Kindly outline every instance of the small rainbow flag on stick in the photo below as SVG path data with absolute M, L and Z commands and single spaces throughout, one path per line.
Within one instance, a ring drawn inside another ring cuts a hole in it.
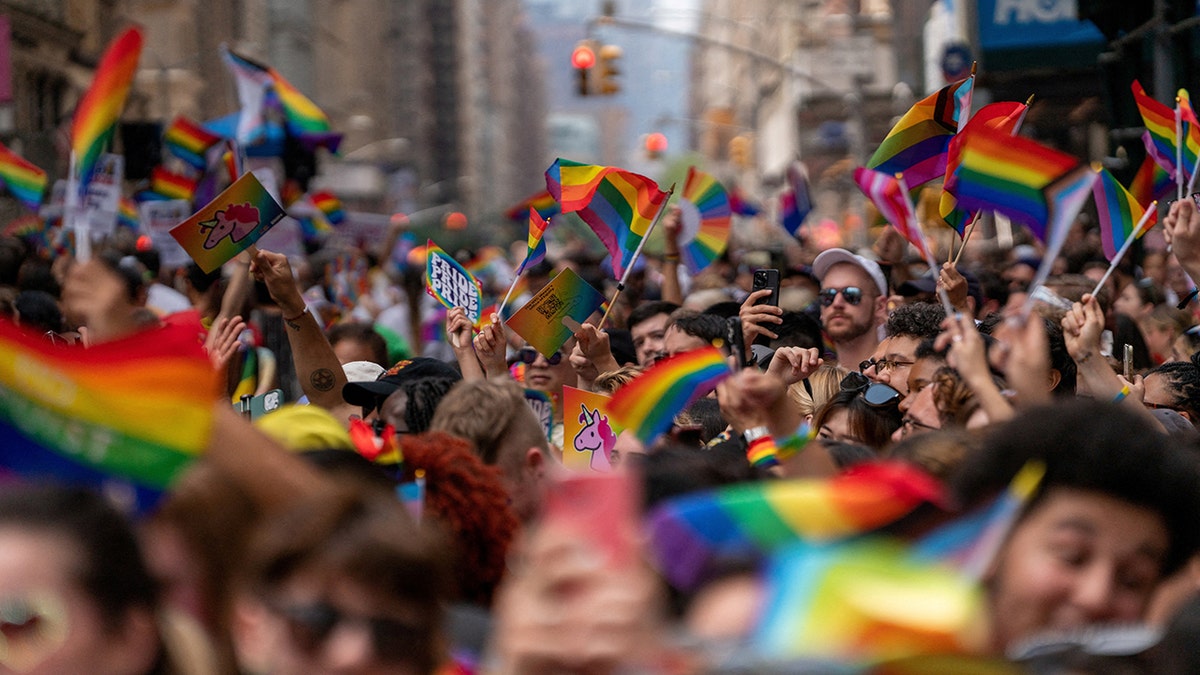
M 23 333 L 7 322 L 0 322 L 0 470 L 31 478 L 47 478 L 102 487 L 121 485 L 131 489 L 140 511 L 148 509 L 181 471 L 206 447 L 211 432 L 213 405 L 218 395 L 217 377 L 192 330 L 169 326 L 123 340 L 95 345 L 87 349 L 65 348 Z
M 1003 131 L 1016 136 L 1028 109 L 1028 103 L 1008 102 L 999 102 L 990 104 L 981 108 L 949 143 L 946 172 L 944 178 L 943 191 L 939 205 L 939 214 L 962 238 L 970 215 L 957 208 L 957 201 L 954 196 L 957 181 L 954 174 L 961 160 L 962 143 L 971 130 L 983 126 Z
M 973 89 L 974 75 L 964 80 L 948 85 L 915 104 L 893 128 L 867 163 L 867 167 L 888 174 L 905 173 L 912 189 L 945 175 L 947 161 L 947 150 L 951 139 L 958 130 L 960 122 L 970 115 L 970 93 Z
M 1127 240 L 1141 238 L 1157 221 L 1157 209 L 1144 209 L 1130 193 L 1107 170 L 1102 168 L 1099 178 L 1093 187 L 1093 192 L 1100 221 L 1102 242 L 1105 255 L 1107 259 L 1114 262 L 1119 250 L 1124 249 Z
M 543 190 L 533 195 L 512 207 L 504 213 L 509 220 L 519 221 L 525 216 L 528 210 L 532 208 L 544 219 L 548 220 L 561 211 L 558 203 L 548 190 Z
M 197 180 L 171 171 L 159 165 L 152 170 L 149 189 L 169 199 L 177 199 L 191 202 L 197 189 Z
M 222 140 L 220 136 L 209 131 L 187 117 L 177 116 L 163 134 L 163 144 L 170 153 L 188 164 L 198 171 L 203 171 L 207 165 L 206 152 Z
M 655 509 L 647 518 L 650 547 L 659 568 L 670 583 L 685 591 L 704 579 L 721 560 L 758 558 L 796 540 L 827 541 L 849 537 L 871 531 L 903 517 L 925 502 L 944 502 L 944 491 L 936 480 L 910 464 L 890 461 L 862 464 L 830 479 L 806 479 L 737 485 L 671 499 Z
M 559 203 L 564 213 L 577 212 L 601 240 L 610 254 L 615 278 L 621 279 L 666 201 L 667 194 L 660 190 L 655 182 L 644 176 L 619 168 L 583 164 L 558 158 L 545 173 L 547 189 Z
M 47 182 L 47 175 L 45 171 L 14 153 L 4 145 L 0 143 L 0 178 L 11 194 L 24 205 L 31 210 L 36 211 L 41 203 Z
M 76 107 L 72 128 L 72 153 L 74 161 L 74 175 L 79 181 L 77 189 L 81 195 L 89 182 L 100 156 L 104 152 L 123 109 L 137 69 L 143 42 L 141 29 L 135 26 L 126 30 L 110 44 L 96 69 L 93 82 Z
M 310 198 L 314 206 L 322 212 L 325 218 L 330 224 L 335 226 L 341 224 L 345 219 L 345 213 L 341 201 L 333 193 L 326 191 L 322 191 L 311 194 Z
M 1172 109 L 1154 99 L 1147 94 L 1139 81 L 1134 80 L 1130 87 L 1153 146 L 1155 160 L 1175 179 L 1177 170 L 1176 159 L 1176 140 L 1175 115 Z
M 658 361 L 655 365 L 621 388 L 614 397 L 609 412 L 620 426 L 634 431 L 644 443 L 648 443 L 671 426 L 674 416 L 696 400 L 706 395 L 731 372 L 720 350 L 713 347 L 704 347 Z
M 1137 203 L 1144 204 L 1161 199 L 1170 193 L 1173 183 L 1170 174 L 1157 163 L 1152 155 L 1148 153 L 1131 182 L 1129 190 Z M 1152 144 L 1147 131 L 1143 136 L 1143 140 L 1148 144 Z

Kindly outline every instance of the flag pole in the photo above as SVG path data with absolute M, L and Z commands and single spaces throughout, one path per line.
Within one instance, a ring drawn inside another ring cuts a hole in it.
M 1133 231 L 1123 244 L 1121 248 L 1115 255 L 1108 268 L 1091 293 L 1094 298 L 1097 295 L 1124 256 L 1138 238 L 1138 234 L 1148 219 L 1157 212 L 1158 200 L 1154 200 L 1147 208 L 1137 223 Z
M 506 307 L 512 293 L 520 279 L 523 275 L 525 270 L 525 264 L 523 263 L 521 267 L 506 293 L 502 302 L 496 312 L 497 316 L 503 317 L 503 311 Z
M 927 239 L 917 219 L 915 210 L 908 187 L 902 173 L 897 173 L 895 176 L 904 199 L 914 236 L 921 241 L 921 254 L 929 266 L 931 273 L 936 273 L 939 268 L 934 258 Z M 952 317 L 955 312 L 945 287 L 935 283 L 936 291 L 943 305 L 947 317 Z
M 1175 153 L 1176 157 L 1175 168 L 1175 177 L 1177 188 L 1177 200 L 1184 197 L 1183 181 L 1182 154 L 1182 126 L 1180 100 L 1177 95 L 1174 112 L 1175 130 Z
M 64 229 L 73 232 L 75 239 L 75 259 L 79 262 L 87 262 L 91 256 L 90 228 L 86 218 L 82 219 L 78 218 L 81 206 L 80 199 L 81 182 L 77 173 L 77 154 L 72 150 L 69 156 L 68 179 L 64 208 Z
M 617 289 L 610 301 L 606 310 L 597 326 L 598 330 L 603 328 L 610 313 L 620 294 L 624 290 L 626 281 L 643 249 L 646 242 L 666 211 L 666 207 L 676 188 L 674 182 L 668 190 L 654 219 L 639 243 L 625 269 L 617 285 Z
M 977 211 L 969 224 L 963 239 L 962 244 L 953 262 L 956 267 L 962 255 L 968 242 L 972 235 L 976 225 L 981 215 L 982 211 Z

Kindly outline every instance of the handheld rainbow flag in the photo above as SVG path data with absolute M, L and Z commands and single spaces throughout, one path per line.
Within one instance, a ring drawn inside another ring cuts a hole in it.
M 310 149 L 325 147 L 331 152 L 337 152 L 342 136 L 332 132 L 329 119 L 320 108 L 273 68 L 237 53 L 223 45 L 222 49 L 226 62 L 237 82 L 242 111 L 238 129 L 238 142 L 251 143 L 258 135 L 257 130 L 263 128 L 262 111 L 267 108 L 276 106 L 282 111 L 288 132 L 300 140 Z
M 1176 142 L 1175 114 L 1172 109 L 1150 97 L 1138 81 L 1134 80 L 1131 86 L 1135 101 L 1153 145 L 1155 161 L 1175 179 L 1177 179 Z
M 962 237 L 970 217 L 965 211 L 957 208 L 957 200 L 954 195 L 957 187 L 957 180 L 954 174 L 961 160 L 962 146 L 964 139 L 972 129 L 984 126 L 1016 135 L 1023 121 L 1028 108 L 1028 103 L 1008 102 L 998 102 L 982 107 L 951 140 L 948 149 L 947 164 L 939 207 L 939 215 Z
M 555 161 L 545 173 L 548 191 L 560 204 L 564 213 L 576 212 L 598 236 L 610 254 L 615 278 L 622 279 L 627 268 L 631 264 L 645 237 L 666 202 L 667 194 L 660 190 L 655 182 L 644 176 L 618 168 L 583 164 L 559 158 Z
M 1131 182 L 1129 190 L 1137 203 L 1144 204 L 1161 199 L 1171 192 L 1173 182 L 1170 174 L 1161 167 L 1148 152 Z M 1144 141 L 1152 144 L 1153 141 L 1148 138 L 1149 134 L 1144 132 L 1143 137 Z
M 1047 198 L 1049 189 L 1082 166 L 1076 158 L 1049 148 L 1029 139 L 1018 137 L 993 129 L 983 127 L 971 130 L 965 135 L 959 168 L 956 172 L 958 199 L 961 208 L 994 210 L 1030 227 L 1039 239 L 1046 241 L 1048 224 L 1050 220 L 1050 203 Z
M 927 655 L 977 655 L 987 650 L 989 634 L 985 593 L 976 581 L 943 565 L 912 560 L 905 545 L 875 537 L 820 545 L 800 541 L 776 555 L 766 573 L 766 603 L 752 642 L 756 653 L 772 657 L 823 657 L 859 664 Z M 937 670 L 914 668 L 912 672 L 973 672 L 961 665 Z M 818 672 L 843 672 L 838 668 Z M 893 672 L 884 665 L 880 672 Z
M 31 478 L 46 478 L 103 487 L 125 485 L 144 512 L 207 445 L 211 430 L 213 405 L 218 395 L 217 378 L 193 331 L 179 326 L 168 326 L 122 340 L 100 344 L 85 349 L 65 348 L 26 333 L 6 322 L 0 322 L 0 470 Z
M 90 181 L 97 162 L 110 140 L 136 73 L 143 42 L 141 29 L 135 26 L 126 30 L 110 44 L 97 66 L 93 82 L 76 107 L 72 125 L 72 155 L 74 159 L 73 178 L 78 180 L 77 191 L 81 196 Z
M 173 172 L 159 165 L 152 170 L 149 189 L 167 199 L 177 199 L 191 202 L 195 195 L 198 181 L 187 176 Z
M 945 174 L 949 142 L 959 128 L 960 120 L 965 120 L 970 115 L 970 94 L 973 89 L 974 75 L 964 80 L 948 85 L 915 104 L 893 128 L 867 163 L 867 167 L 886 174 L 902 173 L 908 177 L 910 187 L 914 189 Z
M 731 373 L 720 350 L 713 347 L 704 347 L 661 360 L 617 391 L 609 408 L 610 415 L 625 429 L 633 430 L 644 443 L 649 443 L 660 434 L 668 430 L 675 416 L 694 401 L 706 395 Z
M 830 479 L 806 479 L 737 485 L 672 499 L 659 506 L 647 516 L 648 543 L 660 570 L 671 584 L 686 591 L 705 579 L 721 561 L 761 557 L 797 540 L 827 541 L 860 535 L 898 520 L 924 503 L 942 503 L 945 498 L 943 487 L 934 479 L 911 464 L 887 461 L 862 464 Z
M 140 224 L 141 220 L 137 204 L 133 199 L 123 196 L 119 200 L 118 205 L 117 224 L 126 227 L 136 233 L 140 231 Z
M 529 265 L 536 265 L 547 256 L 547 248 L 544 239 L 544 234 L 549 224 L 548 220 L 541 216 L 532 206 L 529 210 L 529 230 L 527 238 L 527 255 L 516 271 L 519 276 Z
M 519 221 L 524 217 L 529 209 L 534 209 L 542 219 L 549 220 L 561 211 L 558 203 L 548 190 L 543 190 L 533 195 L 512 207 L 504 213 L 509 220 Z
M 860 166 L 853 172 L 855 183 L 890 224 L 921 252 L 923 258 L 927 257 L 923 237 L 914 236 L 914 228 L 919 228 L 919 224 L 913 221 L 910 217 L 905 197 L 898 181 L 895 177 Z
M 163 134 L 163 145 L 171 154 L 185 162 L 197 171 L 203 171 L 207 165 L 206 152 L 222 140 L 220 136 L 209 131 L 187 117 L 177 116 Z
M 1119 250 L 1124 248 L 1127 240 L 1141 238 L 1157 221 L 1156 209 L 1147 211 L 1136 200 L 1107 170 L 1102 168 L 1093 189 L 1099 219 L 1103 249 L 1107 259 L 1112 263 Z
M 1200 169 L 1200 123 L 1190 102 L 1190 95 L 1186 89 L 1180 88 L 1177 93 L 1177 101 L 1181 122 L 1182 148 L 1181 146 L 1182 165 L 1187 173 L 1189 191 L 1195 182 L 1197 170 Z
M 313 205 L 323 213 L 326 219 L 330 224 L 335 226 L 341 224 L 345 219 L 345 213 L 343 209 L 342 203 L 335 195 L 328 191 L 322 191 L 311 194 L 311 200 Z
M 46 172 L 18 155 L 0 143 L 0 177 L 12 196 L 29 209 L 35 211 L 40 206 L 47 182 L 47 176 Z
M 679 243 L 681 257 L 691 274 L 697 274 L 713 262 L 725 250 L 730 233 L 731 217 L 728 197 L 723 187 L 712 175 L 696 170 L 693 165 L 689 170 L 681 196 L 680 204 L 682 221 L 682 230 Z
M 311 100 L 303 94 L 273 68 L 267 68 L 273 83 L 273 91 L 282 108 L 288 131 L 298 138 L 310 149 L 323 147 L 336 154 L 343 135 L 332 131 L 330 121 L 324 112 Z

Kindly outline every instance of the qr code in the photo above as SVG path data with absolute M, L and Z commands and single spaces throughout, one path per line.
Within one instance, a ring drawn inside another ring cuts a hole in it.
M 550 293 L 533 309 L 547 319 L 553 321 L 555 317 L 561 312 L 565 305 L 562 299 Z

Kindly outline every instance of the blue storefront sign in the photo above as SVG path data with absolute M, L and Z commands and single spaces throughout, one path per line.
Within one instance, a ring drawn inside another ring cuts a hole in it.
M 1077 19 L 1077 0 L 978 0 L 977 11 L 979 43 L 984 54 L 984 60 L 990 69 L 1005 69 L 1018 63 L 1028 67 L 1028 60 L 1040 52 L 1042 59 L 1048 56 L 1048 48 L 1059 54 L 1065 53 L 1079 56 L 1083 64 L 1094 63 L 1095 56 L 1106 43 L 1104 36 L 1091 21 Z M 1056 60 L 1044 65 L 1070 66 L 1075 64 L 1062 62 Z

